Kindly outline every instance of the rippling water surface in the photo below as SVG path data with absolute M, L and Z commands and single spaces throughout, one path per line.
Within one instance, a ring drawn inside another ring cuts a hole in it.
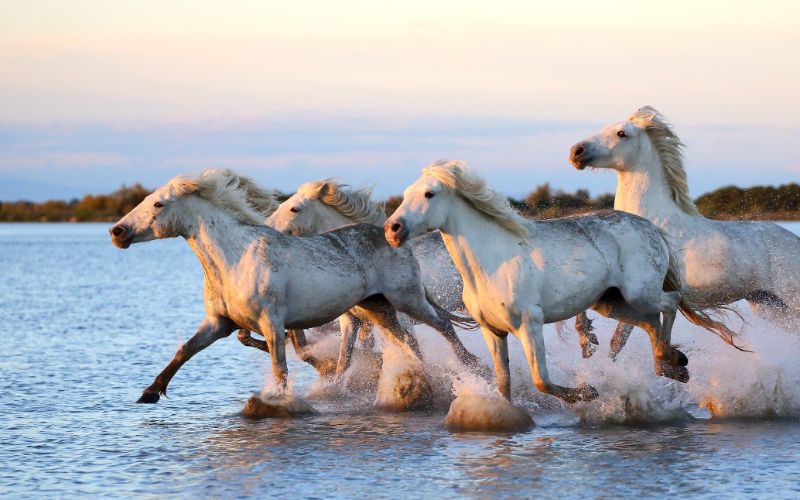
M 684 386 L 653 376 L 647 342 L 636 334 L 616 364 L 608 361 L 605 346 L 591 360 L 581 360 L 573 331 L 545 330 L 552 375 L 558 380 L 591 380 L 604 395 L 599 401 L 570 409 L 531 389 L 518 344 L 511 345 L 515 403 L 528 407 L 538 425 L 530 431 L 512 435 L 452 434 L 443 427 L 444 412 L 391 414 L 375 410 L 363 396 L 328 398 L 313 390 L 317 374 L 293 357 L 290 362 L 295 394 L 305 395 L 320 415 L 290 420 L 247 421 L 238 414 L 248 396 L 262 388 L 268 368 L 265 355 L 240 345 L 233 337 L 220 341 L 187 363 L 170 385 L 170 398 L 151 406 L 133 403 L 203 318 L 201 268 L 183 240 L 158 241 L 120 252 L 109 243 L 105 225 L 0 224 L 0 317 L 3 327 L 0 361 L 0 496 L 46 495 L 245 496 L 347 497 L 492 496 L 578 497 L 677 494 L 750 497 L 790 497 L 800 495 L 800 392 L 795 386 L 800 378 L 798 337 L 746 315 L 745 337 L 756 353 L 736 353 L 682 321 L 675 334 L 689 355 L 693 381 Z M 482 340 L 465 332 L 467 346 L 488 360 Z M 419 329 L 428 352 L 439 350 L 431 332 Z M 606 345 L 612 324 L 597 320 L 598 336 Z M 701 406 L 714 404 L 726 418 L 713 418 Z M 670 417 L 676 412 L 695 418 Z

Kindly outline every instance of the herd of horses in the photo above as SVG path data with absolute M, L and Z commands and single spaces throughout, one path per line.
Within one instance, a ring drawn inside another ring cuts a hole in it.
M 590 309 L 620 322 L 612 339 L 612 357 L 621 350 L 634 326 L 649 334 L 656 373 L 684 383 L 689 380 L 688 357 L 671 343 L 671 331 L 678 312 L 736 348 L 736 334 L 724 324 L 725 305 L 745 299 L 757 313 L 779 323 L 800 319 L 800 238 L 773 222 L 718 222 L 701 217 L 689 195 L 681 141 L 657 110 L 647 107 L 572 146 L 568 160 L 576 168 L 614 169 L 618 178 L 614 210 L 547 220 L 527 220 L 516 213 L 505 198 L 461 160 L 438 161 L 424 168 L 421 177 L 404 191 L 402 203 L 388 219 L 381 205 L 371 200 L 369 189 L 354 189 L 330 180 L 307 183 L 280 205 L 274 193 L 229 170 L 208 169 L 196 176 L 177 176 L 152 193 L 109 230 L 114 244 L 121 248 L 159 238 L 184 237 L 203 265 L 206 318 L 138 401 L 152 404 L 166 393 L 169 382 L 182 365 L 202 349 L 238 330 L 240 342 L 270 353 L 274 379 L 281 388 L 287 384 L 286 339 L 290 339 L 298 355 L 326 375 L 340 377 L 347 371 L 357 337 L 368 344 L 373 326 L 409 356 L 424 361 L 414 331 L 414 323 L 428 324 L 444 337 L 464 366 L 489 379 L 492 372 L 462 344 L 453 326 L 480 329 L 493 360 L 496 385 L 502 397 L 510 398 L 508 332 L 520 339 L 535 387 L 571 403 L 599 396 L 592 386 L 565 387 L 552 382 L 547 369 L 542 325 L 575 317 L 584 357 L 591 356 L 597 341 L 585 312 Z M 312 357 L 303 331 L 338 319 L 342 337 L 336 363 Z

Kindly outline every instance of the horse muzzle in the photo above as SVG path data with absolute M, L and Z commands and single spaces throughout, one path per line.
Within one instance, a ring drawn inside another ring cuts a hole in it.
M 403 220 L 398 218 L 394 220 L 390 219 L 384 225 L 384 232 L 387 242 L 394 247 L 400 247 L 405 242 L 408 237 L 409 232 Z
M 132 241 L 133 237 L 131 230 L 122 224 L 118 224 L 109 228 L 109 232 L 111 236 L 112 242 L 116 247 L 123 249 L 127 249 L 130 245 Z
M 569 162 L 576 170 L 584 170 L 589 165 L 591 157 L 588 153 L 588 145 L 584 143 L 579 143 L 572 146 L 569 157 Z

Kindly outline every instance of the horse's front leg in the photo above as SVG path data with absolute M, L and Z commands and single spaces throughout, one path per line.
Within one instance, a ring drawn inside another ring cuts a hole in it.
M 587 385 L 577 388 L 564 387 L 554 384 L 550 381 L 546 363 L 542 314 L 539 312 L 525 315 L 517 333 L 529 364 L 531 374 L 534 384 L 540 391 L 554 395 L 570 403 L 595 399 L 599 395 L 593 387 Z
M 288 370 L 286 359 L 284 329 L 284 323 L 282 319 L 265 314 L 258 321 L 260 332 L 264 337 L 270 351 L 273 376 L 279 389 L 284 390 L 287 388 Z
M 499 334 L 484 326 L 480 326 L 485 341 L 492 357 L 495 369 L 498 390 L 503 397 L 510 400 L 510 389 L 511 385 L 510 380 L 509 357 L 508 350 L 507 333 Z
M 222 318 L 206 318 L 192 337 L 178 349 L 174 357 L 163 371 L 157 376 L 155 380 L 143 393 L 137 403 L 155 403 L 160 399 L 160 395 L 166 395 L 168 384 L 183 364 L 196 354 L 221 338 L 229 336 L 236 327 L 229 320 Z

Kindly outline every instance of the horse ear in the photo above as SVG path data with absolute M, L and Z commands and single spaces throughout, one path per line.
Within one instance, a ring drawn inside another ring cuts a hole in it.
M 321 183 L 317 191 L 318 198 L 319 197 L 323 197 L 327 195 L 330 191 L 331 190 L 330 181 L 326 180 Z
M 656 109 L 650 106 L 644 106 L 631 116 L 630 120 L 635 124 L 642 127 L 650 125 L 654 122 L 659 113 Z

